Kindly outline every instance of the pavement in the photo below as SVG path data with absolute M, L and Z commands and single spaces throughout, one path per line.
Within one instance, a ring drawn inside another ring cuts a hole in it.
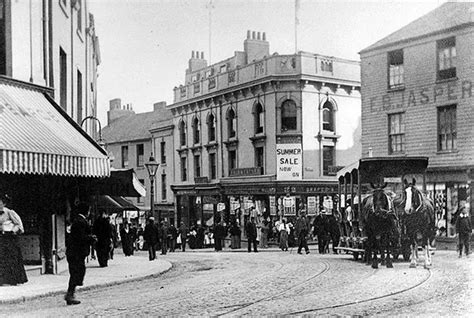
M 157 255 L 157 259 L 153 261 L 148 261 L 148 251 L 138 251 L 132 256 L 126 257 L 121 253 L 116 251 L 113 260 L 109 260 L 107 267 L 99 267 L 97 260 L 89 259 L 86 265 L 86 275 L 84 281 L 84 286 L 77 287 L 77 291 L 93 289 L 104 286 L 110 286 L 129 281 L 133 281 L 144 278 L 158 275 L 172 269 L 172 264 L 166 260 L 166 256 Z M 27 270 L 28 282 L 17 286 L 5 285 L 0 285 L 0 304 L 11 303 L 16 303 L 41 297 L 61 294 L 65 294 L 68 285 L 69 277 L 69 273 L 66 266 L 62 266 L 64 269 L 55 275 L 41 275 Z

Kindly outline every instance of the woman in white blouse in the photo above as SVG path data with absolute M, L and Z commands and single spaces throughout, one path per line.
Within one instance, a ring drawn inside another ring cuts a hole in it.
M 7 195 L 2 194 L 0 197 L 0 285 L 8 284 L 13 285 L 21 284 L 27 282 L 27 278 L 23 262 L 22 254 L 19 244 L 17 235 L 23 233 L 24 231 L 23 225 L 20 217 L 15 211 L 5 206 L 10 201 Z
M 290 228 L 288 224 L 287 225 L 286 220 L 284 217 L 282 221 L 279 225 L 278 230 L 280 234 L 280 246 L 278 247 L 284 251 L 288 251 L 288 236 L 290 232 Z

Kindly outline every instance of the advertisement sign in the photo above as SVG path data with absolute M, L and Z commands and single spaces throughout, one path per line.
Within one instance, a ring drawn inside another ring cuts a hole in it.
M 292 216 L 296 215 L 296 197 L 284 197 L 283 199 L 284 215 L 287 216 Z
M 317 211 L 318 203 L 319 203 L 318 201 L 319 197 L 313 196 L 311 196 L 307 198 L 307 209 L 308 215 L 315 215 Z
M 276 203 L 275 196 L 269 196 L 270 213 L 270 215 L 275 216 L 276 214 Z
M 276 144 L 277 164 L 277 180 L 302 180 L 302 147 L 300 143 L 293 143 L 291 144 Z

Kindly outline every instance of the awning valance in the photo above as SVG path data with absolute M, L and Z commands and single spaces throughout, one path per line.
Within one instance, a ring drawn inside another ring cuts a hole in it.
M 6 78 L 0 76 L 0 173 L 21 174 L 47 174 L 63 176 L 84 177 L 107 177 L 110 173 L 110 163 L 105 151 L 80 128 L 47 94 L 45 88 Z
M 118 196 L 99 195 L 97 198 L 97 205 L 98 209 L 103 209 L 110 214 L 114 212 L 133 211 L 139 211 L 140 209 L 127 200 L 122 197 Z
M 112 169 L 110 177 L 99 181 L 98 185 L 98 189 L 97 193 L 100 194 L 115 196 L 132 197 L 142 197 L 146 196 L 146 190 L 143 184 L 140 182 L 133 169 Z

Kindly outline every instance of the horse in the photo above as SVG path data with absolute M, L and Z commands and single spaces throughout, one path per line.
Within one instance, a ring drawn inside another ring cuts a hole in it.
M 430 244 L 434 239 L 436 231 L 436 224 L 434 207 L 432 202 L 415 186 L 417 180 L 413 179 L 411 185 L 404 178 L 404 190 L 401 196 L 394 199 L 394 206 L 402 222 L 402 231 L 409 239 L 411 251 L 410 264 L 410 268 L 416 268 L 419 260 L 418 253 L 418 248 L 419 244 L 423 248 L 424 260 L 424 269 L 432 265 L 430 249 Z
M 375 186 L 371 183 L 373 190 L 371 194 L 363 200 L 362 215 L 362 219 L 364 222 L 364 226 L 367 237 L 366 258 L 368 263 L 372 260 L 372 268 L 378 268 L 377 252 L 380 252 L 382 260 L 386 254 L 385 260 L 386 266 L 388 268 L 393 268 L 391 254 L 393 254 L 394 244 L 394 236 L 396 236 L 397 222 L 396 216 L 392 207 L 392 202 L 390 196 L 383 190 L 387 184 L 380 186 Z

